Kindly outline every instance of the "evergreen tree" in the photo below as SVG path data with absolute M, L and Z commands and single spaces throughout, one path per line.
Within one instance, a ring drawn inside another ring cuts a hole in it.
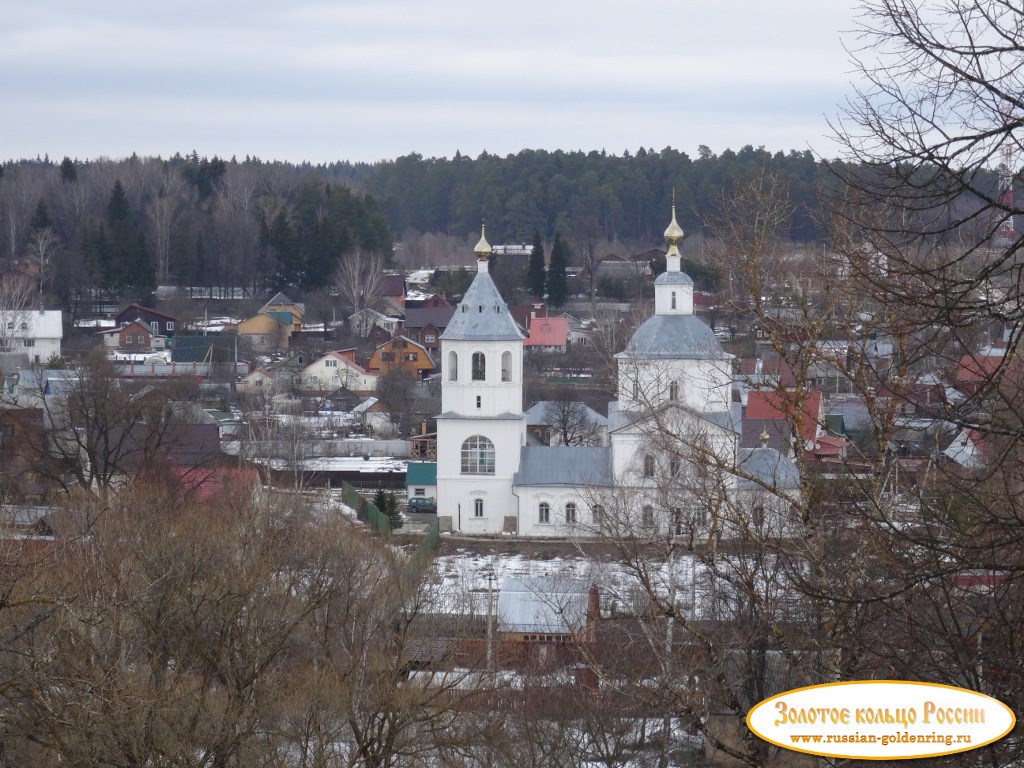
M 66 183 L 73 183 L 77 181 L 77 171 L 76 164 L 69 157 L 65 156 L 60 165 L 60 172 L 62 181 Z
M 555 236 L 552 249 L 546 284 L 547 288 L 548 303 L 553 307 L 560 307 L 564 305 L 568 297 L 568 285 L 566 275 L 566 269 L 569 264 L 569 247 L 559 231 Z
M 41 198 L 38 202 L 34 213 L 30 221 L 30 231 L 37 232 L 52 227 L 52 220 L 49 214 L 45 200 Z
M 533 237 L 533 250 L 529 260 L 527 282 L 527 287 L 530 293 L 538 300 L 543 299 L 546 279 L 545 264 L 545 256 L 542 236 L 539 230 L 535 230 Z

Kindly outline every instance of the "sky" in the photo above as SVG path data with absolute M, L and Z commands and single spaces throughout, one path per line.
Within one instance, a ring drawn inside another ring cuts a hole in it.
M 603 150 L 613 154 L 670 146 L 694 155 L 701 144 L 716 152 L 749 144 L 773 150 L 810 149 L 828 156 L 836 154 L 827 123 L 850 91 L 851 69 L 840 33 L 853 27 L 853 0 L 504 0 L 368 0 L 144 0 L 0 0 L 0 158 L 170 156 L 177 152 L 319 163 L 342 160 L 374 162 L 415 152 L 425 156 L 508 154 L 524 149 Z

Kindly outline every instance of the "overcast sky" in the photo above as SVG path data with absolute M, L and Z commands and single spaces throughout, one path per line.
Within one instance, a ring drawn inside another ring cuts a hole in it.
M 611 153 L 669 146 L 694 154 L 701 143 L 717 151 L 749 144 L 832 153 L 826 121 L 849 91 L 850 69 L 839 33 L 852 27 L 852 0 L 504 0 L 368 0 L 141 0 L 0 0 L 0 158 L 77 157 L 172 156 L 175 152 L 313 162 L 387 159 L 414 151 L 427 156 L 516 152 L 523 148 L 605 150 Z

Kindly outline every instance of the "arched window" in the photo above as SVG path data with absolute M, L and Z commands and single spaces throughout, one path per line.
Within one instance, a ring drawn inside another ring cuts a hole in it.
M 604 506 L 596 503 L 592 508 L 593 525 L 600 527 L 604 521 Z
M 577 521 L 577 505 L 573 502 L 568 502 L 565 507 L 565 522 L 568 524 L 575 524 Z
M 675 310 L 677 308 L 677 304 L 676 293 L 674 290 L 672 293 L 671 291 L 671 309 Z
M 495 451 L 493 443 L 485 436 L 475 435 L 470 437 L 463 443 L 461 453 L 461 473 L 466 474 L 495 474 Z
M 672 510 L 672 514 L 673 532 L 675 536 L 681 536 L 684 534 L 685 530 L 683 511 L 681 507 L 674 507 Z
M 546 502 L 540 502 L 538 509 L 538 522 L 541 524 L 550 524 L 550 505 Z
M 762 505 L 758 505 L 753 508 L 752 515 L 752 520 L 754 528 L 758 531 L 763 530 L 765 521 L 765 510 Z
M 512 379 L 512 354 L 508 351 L 502 352 L 501 365 L 501 380 L 504 382 L 510 382 Z
M 481 498 L 475 498 L 474 501 L 474 516 L 479 518 L 484 516 L 484 500 Z
M 642 508 L 642 517 L 641 522 L 643 527 L 648 528 L 653 528 L 655 524 L 654 511 L 653 506 L 649 505 L 644 505 Z
M 456 352 L 453 351 L 449 353 L 448 360 L 448 381 L 457 381 L 458 377 L 458 357 Z
M 634 400 L 639 399 L 639 384 L 638 380 L 634 380 L 632 384 L 632 396 Z
M 681 467 L 681 459 L 677 456 L 671 456 L 669 463 L 669 467 L 670 477 L 675 477 L 679 474 Z
M 646 478 L 653 478 L 655 474 L 655 460 L 653 456 L 649 454 L 644 456 L 643 463 L 643 476 Z
M 678 382 L 674 381 L 669 384 L 669 400 L 672 401 L 678 400 L 679 394 L 679 386 Z
M 481 352 L 474 352 L 472 356 L 472 375 L 471 377 L 473 381 L 485 381 L 485 355 Z

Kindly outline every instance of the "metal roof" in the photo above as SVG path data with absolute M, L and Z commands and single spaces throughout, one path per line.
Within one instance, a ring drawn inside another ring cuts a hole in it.
M 676 285 L 693 286 L 693 281 L 690 276 L 683 272 L 675 272 L 665 271 L 655 279 L 655 285 Z
M 581 630 L 586 624 L 589 583 L 583 580 L 553 577 L 510 577 L 504 579 L 498 595 L 498 631 L 525 633 L 572 634 Z
M 406 485 L 437 485 L 437 467 L 436 462 L 409 462 L 407 466 L 406 477 Z
M 549 401 L 543 400 L 536 403 L 523 413 L 529 426 L 550 425 L 560 411 L 557 410 L 565 404 L 555 401 Z M 608 419 L 582 402 L 571 402 L 569 406 L 578 406 L 582 408 L 582 412 L 594 425 L 607 426 Z M 549 405 L 552 410 L 548 411 Z
M 796 489 L 800 487 L 800 474 L 794 463 L 778 451 L 771 448 L 760 448 L 750 449 L 740 448 L 737 469 L 748 477 L 739 478 L 738 486 L 743 489 L 761 489 L 766 486 L 779 491 Z
M 654 315 L 642 324 L 633 335 L 623 352 L 616 355 L 617 358 L 636 359 L 724 359 L 726 356 L 711 328 L 694 315 Z
M 441 336 L 441 340 L 465 340 L 488 341 L 522 340 L 524 336 L 519 330 L 491 277 L 487 272 L 478 272 L 473 281 Z
M 613 483 L 611 464 L 612 457 L 611 448 L 582 446 L 522 446 L 521 450 L 520 467 L 513 480 L 513 486 L 534 486 L 611 487 Z

